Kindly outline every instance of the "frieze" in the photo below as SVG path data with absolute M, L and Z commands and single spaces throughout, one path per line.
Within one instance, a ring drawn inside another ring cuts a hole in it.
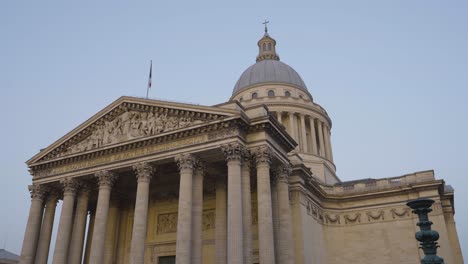
M 355 213 L 354 216 L 348 215 L 350 214 L 346 214 L 342 217 L 345 219 L 345 224 L 358 223 L 362 222 L 361 221 L 361 213 Z
M 379 210 L 381 211 L 375 212 L 375 213 L 371 211 L 367 212 L 366 211 L 367 218 L 368 216 L 368 221 L 371 222 L 377 220 L 385 220 L 385 217 L 384 210 Z
M 410 215 L 410 209 L 408 208 L 403 208 L 400 210 L 399 210 L 396 208 L 392 208 L 390 211 L 393 219 L 400 218 L 409 217 Z
M 45 169 L 34 172 L 34 176 L 39 177 L 51 176 L 68 172 L 87 168 L 113 162 L 118 161 L 129 159 L 154 153 L 164 151 L 171 150 L 178 147 L 189 145 L 202 143 L 208 141 L 208 136 L 206 134 L 197 136 L 168 142 L 156 145 L 145 146 L 138 149 L 124 151 L 116 154 L 99 157 L 93 158 L 95 159 L 81 161 L 70 164 L 64 165 L 49 169 Z
M 327 224 L 340 224 L 341 222 L 340 220 L 340 216 L 338 215 L 327 214 L 329 213 L 325 214 L 325 219 Z
M 225 117 L 224 115 L 203 113 L 191 111 L 174 109 L 144 105 L 127 103 L 124 103 L 84 129 L 68 141 L 55 149 L 41 160 L 47 160 L 72 154 L 85 151 L 134 139 L 144 137 L 155 135 L 200 124 L 207 121 L 218 120 Z

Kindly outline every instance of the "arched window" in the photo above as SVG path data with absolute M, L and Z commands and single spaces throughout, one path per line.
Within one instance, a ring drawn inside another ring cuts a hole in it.
M 285 91 L 285 95 L 286 97 L 290 97 L 291 95 L 292 94 L 288 91 Z
M 266 43 L 263 43 L 263 51 L 266 51 Z
M 243 97 L 240 97 L 239 100 L 241 103 L 243 101 Z
M 300 93 L 299 98 L 303 99 L 303 95 L 301 94 Z
M 272 48 L 272 44 L 270 43 L 268 43 L 268 49 L 270 52 Z
M 252 94 L 252 99 L 254 99 L 258 98 L 258 94 L 255 92 L 253 93 Z
M 270 97 L 274 97 L 275 95 L 274 91 L 273 90 L 269 90 L 268 92 L 268 96 Z

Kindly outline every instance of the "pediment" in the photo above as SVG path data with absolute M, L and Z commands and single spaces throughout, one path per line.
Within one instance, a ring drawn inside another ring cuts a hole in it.
M 129 97 L 122 97 L 101 111 L 84 123 L 35 156 L 26 163 L 31 166 L 34 163 L 40 163 L 94 150 L 108 147 L 143 138 L 151 137 L 201 125 L 234 116 L 239 115 L 239 111 L 203 106 L 177 103 L 145 99 Z

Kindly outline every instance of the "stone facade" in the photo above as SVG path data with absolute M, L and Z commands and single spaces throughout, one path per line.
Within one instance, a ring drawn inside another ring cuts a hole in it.
M 31 207 L 25 234 L 20 263 L 46 263 L 50 254 L 54 264 L 69 263 L 120 263 L 124 264 L 175 263 L 237 263 L 299 263 L 417 263 L 422 254 L 414 237 L 416 218 L 404 204 L 410 199 L 428 197 L 436 201 L 430 216 L 441 236 L 439 254 L 449 263 L 463 263 L 453 216 L 453 190 L 441 180 L 435 178 L 433 171 L 424 171 L 393 178 L 341 182 L 336 174 L 331 142 L 331 120 L 324 109 L 314 102 L 302 81 L 296 78 L 296 84 L 282 81 L 250 84 L 246 88 L 236 84 L 236 91 L 228 102 L 211 107 L 129 97 L 120 98 L 84 123 L 30 159 L 27 163 L 33 176 L 31 191 Z M 274 48 L 276 43 L 267 33 L 259 43 L 260 52 L 257 63 L 267 60 L 279 60 Z M 55 249 L 49 249 L 57 200 L 63 200 Z

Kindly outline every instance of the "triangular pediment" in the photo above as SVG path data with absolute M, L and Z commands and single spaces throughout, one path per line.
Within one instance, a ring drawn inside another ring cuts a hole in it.
M 72 131 L 42 151 L 27 162 L 30 166 L 36 163 L 40 163 L 103 148 L 110 146 L 117 145 L 130 141 L 151 137 L 197 126 L 235 116 L 239 116 L 239 111 L 212 107 L 186 104 L 130 97 L 121 97 L 113 103 Z

